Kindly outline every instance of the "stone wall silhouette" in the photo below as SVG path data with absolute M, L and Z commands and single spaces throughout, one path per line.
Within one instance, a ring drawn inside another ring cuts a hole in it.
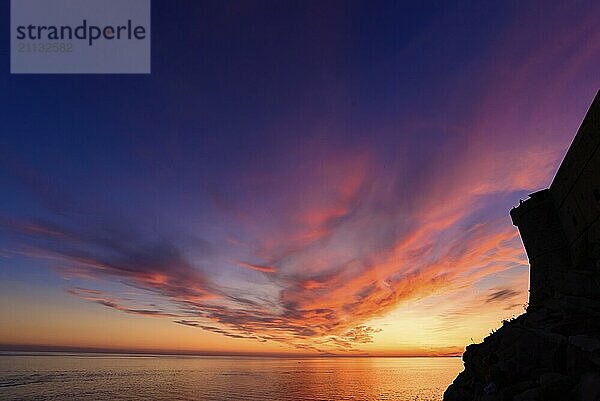
M 600 401 L 600 91 L 594 100 L 549 188 L 533 193 L 510 212 L 514 224 L 518 227 L 530 264 L 530 302 L 526 313 L 502 324 L 500 328 L 484 339 L 482 343 L 468 345 L 463 355 L 464 369 L 444 393 L 444 401 Z
M 600 91 L 594 100 L 549 188 L 534 193 L 510 212 L 513 222 L 519 229 L 530 262 L 530 307 L 535 308 L 554 295 L 573 295 L 600 300 L 600 283 L 598 279 L 600 271 Z

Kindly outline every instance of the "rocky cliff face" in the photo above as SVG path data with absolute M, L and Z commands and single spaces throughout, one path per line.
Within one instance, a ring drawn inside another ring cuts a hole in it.
M 533 401 L 600 401 L 600 91 L 593 102 L 550 187 L 535 193 L 511 211 L 512 222 L 518 227 L 529 259 L 530 269 L 530 306 L 525 314 L 509 322 L 478 344 L 469 345 L 463 356 L 465 369 L 444 394 L 444 401 L 498 400 Z
M 600 400 L 600 302 L 585 298 L 569 296 L 558 296 L 547 301 L 545 305 L 504 324 L 498 331 L 490 335 L 480 344 L 469 345 L 463 356 L 465 369 L 447 390 L 444 396 L 445 401 L 495 400 L 542 401 Z

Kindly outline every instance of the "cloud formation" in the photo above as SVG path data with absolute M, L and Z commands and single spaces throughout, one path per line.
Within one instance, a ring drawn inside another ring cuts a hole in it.
M 18 203 L 0 221 L 11 245 L 2 254 L 18 253 L 47 264 L 74 283 L 67 292 L 82 299 L 120 312 L 173 320 L 177 325 L 219 334 L 229 338 L 283 343 L 305 350 L 327 352 L 360 351 L 386 332 L 371 323 L 412 302 L 462 291 L 474 293 L 472 303 L 445 312 L 441 306 L 431 311 L 449 326 L 454 318 L 480 310 L 512 308 L 524 294 L 524 281 L 511 286 L 506 273 L 527 263 L 517 232 L 508 219 L 508 209 L 529 192 L 547 186 L 587 105 L 586 93 L 594 94 L 600 45 L 595 14 L 590 12 L 575 27 L 556 16 L 578 13 L 575 5 L 544 6 L 546 30 L 513 22 L 493 36 L 493 45 L 458 62 L 454 72 L 443 70 L 444 82 L 420 82 L 436 88 L 390 99 L 376 91 L 401 91 L 404 87 L 372 80 L 375 89 L 351 80 L 353 70 L 329 80 L 326 88 L 297 88 L 286 112 L 257 127 L 251 118 L 240 134 L 228 125 L 241 116 L 237 108 L 220 123 L 236 132 L 223 140 L 216 134 L 199 144 L 189 127 L 148 127 L 143 138 L 110 150 L 106 174 L 83 169 L 72 177 L 66 171 L 31 167 L 37 162 L 2 152 L 0 162 L 28 196 L 39 200 L 39 213 L 19 210 Z M 435 24 L 394 54 L 408 61 L 428 48 L 446 54 L 427 40 L 438 42 L 445 25 Z M 131 298 L 120 296 L 121 286 L 137 290 Z M 64 176 L 72 179 L 70 187 L 59 179 Z M 113 161 L 120 150 L 127 157 Z M 377 72 L 386 62 L 371 66 Z

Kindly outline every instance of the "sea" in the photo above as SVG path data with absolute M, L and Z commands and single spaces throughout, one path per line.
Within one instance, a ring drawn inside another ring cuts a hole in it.
M 444 390 L 462 369 L 461 358 L 324 357 L 319 358 L 212 357 L 145 355 L 27 353 L 16 354 L 0 353 L 0 400 L 7 400 L 208 400 L 306 401 L 321 400 L 353 400 L 357 401 L 388 400 L 413 401 L 442 400 Z

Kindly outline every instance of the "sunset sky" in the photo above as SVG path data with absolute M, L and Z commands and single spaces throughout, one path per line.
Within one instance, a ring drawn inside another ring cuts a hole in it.
M 298 354 L 441 355 L 461 353 L 467 344 L 481 340 L 504 319 L 521 313 L 527 300 L 528 268 L 521 241 L 507 213 L 526 194 L 548 185 L 600 85 L 600 3 L 596 1 L 400 2 L 340 2 L 152 1 L 152 75 L 10 75 L 8 53 L 0 50 L 0 346 L 44 346 L 182 352 Z M 9 48 L 9 1 L 1 2 L 1 49 Z

